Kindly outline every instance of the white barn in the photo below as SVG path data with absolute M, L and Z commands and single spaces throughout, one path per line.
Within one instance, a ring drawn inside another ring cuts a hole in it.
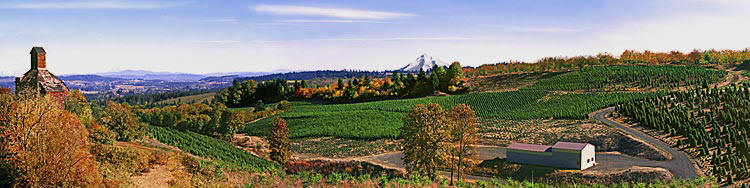
M 558 168 L 583 170 L 595 165 L 595 148 L 593 145 L 586 143 L 558 142 L 552 146 L 544 145 L 518 143 L 511 143 L 506 149 L 506 155 L 507 161 L 516 163 L 527 164 L 556 167 Z

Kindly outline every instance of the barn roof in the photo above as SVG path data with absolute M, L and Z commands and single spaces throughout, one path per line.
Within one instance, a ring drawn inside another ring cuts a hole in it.
M 527 151 L 544 152 L 548 150 L 551 146 L 545 145 L 530 144 L 520 143 L 514 143 L 516 142 L 512 143 L 506 148 L 509 149 L 523 150 Z
M 585 148 L 587 145 L 591 145 L 587 143 L 586 143 L 564 142 L 558 142 L 552 146 L 552 148 L 559 149 L 577 150 L 581 150 Z
M 30 53 L 35 53 L 33 52 L 41 53 L 45 53 L 46 55 L 46 53 L 43 47 L 33 47 Z
M 32 69 L 25 73 L 23 77 L 20 78 L 20 82 L 24 83 L 33 82 L 37 79 L 39 86 L 47 92 L 65 92 L 69 90 L 62 80 L 47 70 L 45 69 L 40 69 L 36 70 Z

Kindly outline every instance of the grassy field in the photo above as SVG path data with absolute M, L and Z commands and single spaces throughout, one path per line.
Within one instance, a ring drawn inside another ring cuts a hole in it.
M 211 159 L 225 167 L 239 169 L 250 169 L 254 171 L 266 171 L 276 169 L 276 165 L 270 162 L 252 155 L 242 150 L 235 147 L 228 142 L 211 137 L 191 132 L 184 132 L 167 128 L 155 126 L 149 126 L 150 135 L 160 142 L 177 147 L 186 152 L 202 157 Z
M 200 103 L 206 101 L 210 103 L 213 99 L 216 93 L 212 92 L 211 93 L 207 93 L 194 95 L 185 96 L 181 97 L 171 98 L 168 99 L 155 102 L 157 104 L 164 104 L 183 103 L 189 104 L 196 103 Z
M 402 124 L 401 118 L 416 104 L 436 103 L 442 105 L 446 108 L 460 103 L 467 104 L 477 111 L 477 115 L 482 118 L 519 119 L 545 119 L 549 118 L 562 119 L 587 119 L 587 114 L 602 108 L 626 101 L 637 99 L 657 94 L 631 93 L 600 93 L 578 94 L 556 94 L 551 92 L 535 91 L 516 91 L 512 92 L 476 93 L 463 95 L 380 101 L 348 104 L 315 104 L 307 102 L 293 102 L 292 110 L 278 115 L 287 120 L 290 127 L 290 137 L 294 138 L 331 136 L 341 138 L 373 139 L 382 138 L 397 138 L 399 134 L 399 129 Z M 241 132 L 256 136 L 265 136 L 270 130 L 271 118 L 267 118 L 248 125 Z

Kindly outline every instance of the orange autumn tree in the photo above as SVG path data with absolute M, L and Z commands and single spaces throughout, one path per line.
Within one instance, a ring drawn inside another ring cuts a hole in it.
M 446 113 L 449 121 L 449 127 L 451 147 L 450 151 L 451 155 L 450 163 L 451 177 L 451 186 L 453 183 L 453 175 L 456 171 L 458 180 L 461 180 L 461 176 L 466 171 L 475 165 L 467 158 L 475 153 L 472 146 L 478 142 L 478 125 L 475 111 L 465 104 L 459 104 L 450 109 L 452 110 Z
M 10 178 L 6 185 L 12 185 L 22 187 L 91 187 L 98 186 L 102 178 L 97 169 L 96 161 L 92 157 L 88 150 L 89 143 L 87 130 L 73 113 L 63 110 L 59 103 L 49 97 L 42 98 L 37 96 L 19 97 L 8 95 L 0 95 L 0 147 L 1 161 L 8 168 L 2 171 L 13 171 L 13 176 L 3 178 Z
M 287 124 L 285 120 L 281 118 L 277 117 L 273 121 L 272 130 L 270 136 L 270 147 L 271 151 L 270 156 L 271 160 L 283 165 L 287 164 L 289 162 L 291 154 L 290 151 L 290 145 L 289 132 Z

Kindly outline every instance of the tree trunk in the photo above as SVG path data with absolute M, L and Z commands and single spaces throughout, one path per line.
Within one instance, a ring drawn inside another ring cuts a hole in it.
M 450 166 L 451 164 L 450 171 L 451 169 L 450 176 L 450 186 L 453 186 L 454 167 L 455 167 L 454 161 L 455 155 L 455 151 L 454 151 L 452 152 L 451 153 L 451 161 Z
M 464 153 L 463 144 L 463 139 L 459 141 L 459 152 L 458 157 L 459 157 L 458 161 L 457 172 L 457 178 L 460 182 L 461 178 L 461 166 Z

